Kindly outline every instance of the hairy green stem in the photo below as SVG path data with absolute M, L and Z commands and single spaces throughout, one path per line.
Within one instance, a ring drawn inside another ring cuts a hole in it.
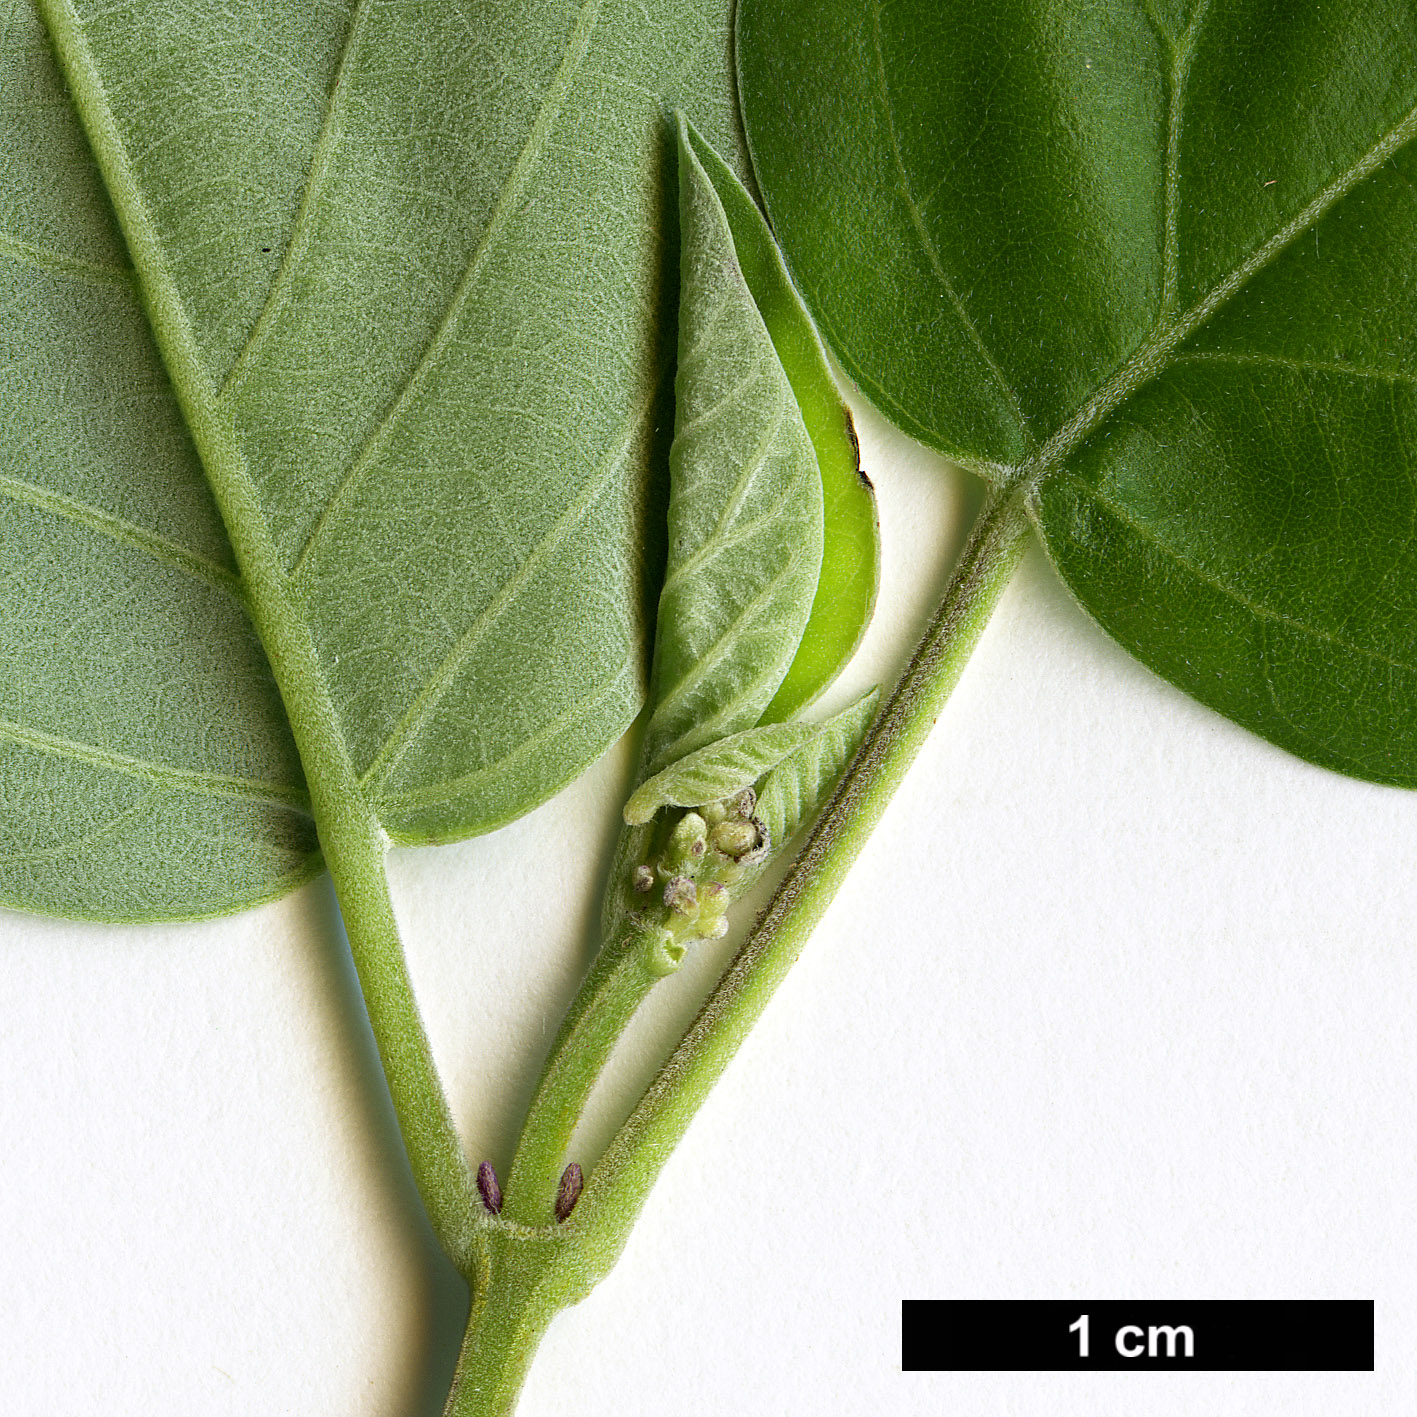
M 551 1222 L 554 1187 L 576 1122 L 618 1038 L 655 981 L 636 953 L 610 942 L 578 993 L 552 1047 L 519 1144 L 506 1196 L 509 1217 L 548 1229 L 590 1283 L 610 1268 L 664 1160 L 805 943 L 927 736 L 1016 566 L 1029 532 L 1022 488 L 996 494 L 988 501 L 922 641 L 782 883 L 698 1017 L 592 1172 L 571 1219 L 559 1233 Z
M 477 1204 L 473 1180 L 432 1054 L 413 991 L 387 885 L 383 834 L 370 816 L 352 811 L 347 822 L 316 809 L 316 823 L 325 857 L 333 880 L 363 998 L 414 1179 L 440 1246 L 465 1277 L 472 1278 L 472 1236 Z
M 662 1165 L 815 926 L 925 739 L 1017 564 L 1029 532 L 1022 488 L 996 494 L 986 505 L 927 632 L 792 866 L 708 1002 L 595 1167 L 577 1205 L 563 1225 L 555 1221 L 552 1198 L 568 1144 L 586 1100 L 622 1032 L 655 981 L 637 952 L 617 937 L 603 951 L 567 1013 L 541 1076 L 510 1174 L 503 1217 L 479 1230 L 480 1263 L 469 1324 L 445 1417 L 509 1417 L 535 1344 L 557 1308 L 578 1300 L 611 1268 Z
M 474 1287 L 469 1329 L 447 1409 L 448 1417 L 503 1417 L 511 1411 L 535 1346 L 555 1310 L 582 1297 L 612 1263 L 660 1167 L 816 924 L 928 733 L 1017 561 L 1028 531 L 1021 489 L 988 504 L 925 638 L 772 901 L 696 1020 L 603 1156 L 569 1220 L 558 1226 L 551 1209 L 554 1185 L 572 1129 L 611 1049 L 654 980 L 634 950 L 611 951 L 592 973 L 554 1047 L 510 1178 L 507 1217 L 494 1220 L 481 1209 L 414 999 L 384 874 L 386 839 L 358 781 L 297 592 L 270 536 L 265 515 L 227 410 L 205 366 L 76 17 L 66 0 L 39 2 L 124 233 L 155 335 L 232 542 L 256 629 L 272 666 L 306 774 L 320 842 L 334 881 L 366 1005 L 414 1176 L 439 1241 Z
M 133 173 L 80 25 L 67 0 L 38 1 L 122 229 L 154 334 L 232 544 L 248 597 L 248 606 L 282 698 L 306 776 L 320 844 L 333 878 L 369 1017 L 416 1182 L 441 1245 L 465 1275 L 472 1261 L 475 1191 L 416 1007 L 388 894 L 385 867 L 386 840 L 357 780 L 305 615 L 269 532 L 263 508 L 227 411 L 202 360 L 170 267 Z
M 554 1047 L 509 1180 L 509 1215 L 494 1221 L 480 1207 L 416 1006 L 387 888 L 384 837 L 348 756 L 328 686 L 291 578 L 277 553 L 229 415 L 202 362 L 171 272 L 138 189 L 79 26 L 65 0 L 41 0 L 41 7 L 123 229 L 159 345 L 231 538 L 257 628 L 284 701 L 308 782 L 320 841 L 335 884 L 372 1027 L 416 1181 L 439 1241 L 474 1287 L 468 1333 L 447 1410 L 448 1417 L 504 1417 L 512 1408 L 535 1345 L 555 1310 L 579 1298 L 608 1270 L 667 1155 L 805 942 L 926 736 L 1018 559 L 1027 531 L 1022 489 L 989 503 L 926 636 L 775 896 L 704 1008 L 596 1167 L 570 1220 L 557 1226 L 552 1213 L 554 1186 L 572 1129 L 613 1045 L 653 982 L 635 951 L 610 951 L 592 973 Z
M 512 1219 L 532 1226 L 552 1222 L 555 1192 L 573 1132 L 592 1089 L 624 1029 L 659 978 L 645 967 L 641 950 L 625 947 L 625 941 L 610 941 L 601 952 L 563 1020 L 539 1080 L 514 1157 L 505 1194 L 505 1213 Z
M 558 1283 L 561 1253 L 554 1232 L 539 1234 L 497 1221 L 486 1230 L 479 1251 L 469 1317 L 444 1417 L 510 1417 L 538 1344 L 555 1312 L 573 1300 Z

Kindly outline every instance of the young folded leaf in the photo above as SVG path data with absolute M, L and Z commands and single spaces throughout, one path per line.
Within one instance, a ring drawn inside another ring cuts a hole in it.
M 808 625 L 786 676 L 762 717 L 765 723 L 784 721 L 811 703 L 840 672 L 854 652 L 871 617 L 879 578 L 879 535 L 874 493 L 860 466 L 852 418 L 834 383 L 819 336 L 789 277 L 779 249 L 759 209 L 736 176 L 691 125 L 686 125 L 688 140 L 720 199 L 732 236 L 739 267 L 791 385 L 798 409 L 814 446 L 823 483 L 824 513 L 822 568 Z
M 623 816 L 628 825 L 646 824 L 664 806 L 696 807 L 732 796 L 765 780 L 759 795 L 759 816 L 768 827 L 773 850 L 781 847 L 820 800 L 821 793 L 840 772 L 865 731 L 878 696 L 874 689 L 846 710 L 822 723 L 766 724 L 726 738 L 682 758 L 644 783 L 627 802 Z M 772 804 L 765 813 L 763 803 L 770 800 Z
M 793 273 L 838 356 L 859 384 L 899 426 L 975 469 L 1024 501 L 1055 564 L 1080 602 L 1131 652 L 1198 699 L 1305 759 L 1372 780 L 1417 786 L 1417 556 L 1409 530 L 1417 510 L 1417 282 L 1417 29 L 1407 0 L 1320 0 L 1296 6 L 1116 0 L 1062 7 L 1039 0 L 902 0 L 886 7 L 868 0 L 744 0 L 739 9 L 740 89 L 758 180 Z
M 755 784 L 768 771 L 800 748 L 821 729 L 816 724 L 785 723 L 759 726 L 725 738 L 680 758 L 642 784 L 626 803 L 623 815 L 627 825 L 642 825 L 664 806 L 696 806 L 729 796 Z
M 857 750 L 876 711 L 879 693 L 874 689 L 851 706 L 814 727 L 814 732 L 765 775 L 758 788 L 756 813 L 776 851 L 783 850 L 800 828 L 811 820 Z
M 657 850 L 667 826 L 649 827 L 660 807 L 721 801 L 755 782 L 785 757 L 806 749 L 819 726 L 759 723 L 765 713 L 813 699 L 833 680 L 856 645 L 874 601 L 878 564 L 874 495 L 859 473 L 849 417 L 830 380 L 821 346 L 752 200 L 724 163 L 681 116 L 678 124 L 682 247 L 677 422 L 671 455 L 670 554 L 656 630 L 656 653 L 641 786 L 626 805 L 626 823 L 606 897 L 603 927 L 606 942 L 619 938 L 627 921 L 646 918 L 634 881 Z M 748 875 L 738 869 L 726 883 L 740 895 Z M 754 861 L 779 844 L 763 833 Z M 834 562 L 824 567 L 823 544 Z
M 669 556 L 658 612 L 651 706 L 644 753 L 651 774 L 693 750 L 756 724 L 787 673 L 809 620 L 822 563 L 823 520 L 821 475 L 792 388 L 741 272 L 724 208 L 689 140 L 686 123 L 679 121 L 681 292 L 675 435 L 670 457 Z
M 693 809 L 677 817 L 661 854 L 641 868 L 630 884 L 641 891 L 670 882 L 661 895 L 666 909 L 660 919 L 643 918 L 651 936 L 645 958 L 656 972 L 669 973 L 678 965 L 690 940 L 726 932 L 728 908 L 746 893 L 797 832 L 813 816 L 859 746 L 875 712 L 878 694 L 874 689 L 844 711 L 820 724 L 768 725 L 724 741 L 680 761 L 645 785 L 654 789 L 637 808 L 642 811 L 654 797 L 670 796 Z

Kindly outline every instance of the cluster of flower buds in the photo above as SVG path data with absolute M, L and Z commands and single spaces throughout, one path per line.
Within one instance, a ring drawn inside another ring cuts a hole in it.
M 755 792 L 748 787 L 729 798 L 684 812 L 675 825 L 659 858 L 634 867 L 631 884 L 636 895 L 647 898 L 636 914 L 644 924 L 649 966 L 660 974 L 674 972 L 692 941 L 720 937 L 728 931 L 726 913 L 736 887 L 745 883 L 770 852 L 769 833 L 754 813 L 757 805 Z

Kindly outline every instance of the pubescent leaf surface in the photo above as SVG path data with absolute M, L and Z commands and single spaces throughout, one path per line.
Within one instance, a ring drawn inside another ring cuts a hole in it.
M 39 551 L 7 552 L 6 684 L 19 733 L 7 736 L 6 847 L 24 864 L 10 903 L 89 914 L 205 914 L 269 895 L 313 864 L 303 787 L 268 671 L 243 613 L 232 556 L 192 450 L 241 492 L 247 535 L 272 548 L 283 604 L 295 612 L 349 767 L 383 829 L 404 843 L 467 835 L 517 816 L 585 768 L 636 716 L 649 672 L 646 610 L 655 573 L 652 468 L 662 457 L 674 296 L 672 106 L 686 106 L 736 161 L 726 0 L 482 4 L 199 0 L 182 6 L 54 0 L 38 3 L 87 137 L 69 114 L 30 0 L 18 0 L 6 28 L 1 243 L 9 284 L 6 476 Z M 115 532 L 124 549 L 90 553 L 89 542 Z M 286 706 L 297 723 L 316 711 L 298 698 Z M 71 741 L 87 754 L 58 769 Z
M 757 811 L 775 851 L 780 851 L 815 814 L 860 745 L 876 711 L 879 693 L 873 689 L 842 711 L 819 724 L 810 725 L 815 731 L 768 772 L 759 785 Z
M 116 920 L 203 916 L 234 910 L 278 894 L 318 867 L 315 837 L 299 763 L 271 675 L 245 609 L 231 550 L 142 311 L 125 249 L 37 16 L 24 0 L 11 8 L 0 35 L 0 904 L 62 915 Z
M 1082 604 L 1135 655 L 1207 704 L 1309 760 L 1377 781 L 1417 783 L 1417 176 L 1417 12 L 1404 0 L 1324 0 L 1292 6 L 1265 0 L 963 0 L 943 6 L 928 0 L 742 0 L 738 44 L 744 112 L 760 187 L 797 283 L 846 369 L 902 428 L 1026 497 L 1050 555 Z
M 814 725 L 794 722 L 762 725 L 728 736 L 680 758 L 641 784 L 626 803 L 623 813 L 625 823 L 632 826 L 648 823 L 661 808 L 668 806 L 696 806 L 723 799 L 756 783 L 768 771 L 805 744 L 819 729 Z
M 763 715 L 763 722 L 785 722 L 806 706 L 832 682 L 852 656 L 871 617 L 879 578 L 879 530 L 873 489 L 861 469 L 852 417 L 832 378 L 818 334 L 789 277 L 780 252 L 757 205 L 722 158 L 689 126 L 688 141 L 721 202 L 732 236 L 737 263 L 781 363 L 815 451 L 823 486 L 823 544 L 822 565 L 807 627 L 787 673 Z
M 657 615 L 653 683 L 643 756 L 649 776 L 704 746 L 756 725 L 792 665 L 812 612 L 822 563 L 824 490 L 817 458 L 789 380 L 739 265 L 733 235 L 723 205 L 681 121 L 679 131 L 681 262 L 675 433 L 670 455 L 669 554 Z
M 735 151 L 726 0 L 594 0 L 480 4 L 197 0 L 184 6 L 44 0 L 39 4 L 119 218 L 172 383 L 210 477 L 216 460 L 278 570 L 282 605 L 296 609 L 349 766 L 380 825 L 397 841 L 441 840 L 488 829 L 529 809 L 590 763 L 633 719 L 645 692 L 652 462 L 659 451 L 673 305 L 672 137 L 667 107 L 686 105 L 730 157 Z

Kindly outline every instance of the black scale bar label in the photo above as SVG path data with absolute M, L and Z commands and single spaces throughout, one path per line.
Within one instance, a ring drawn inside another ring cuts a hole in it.
M 902 1303 L 902 1368 L 907 1371 L 1027 1371 L 1191 1369 L 1201 1371 L 1372 1371 L 1374 1366 L 1374 1301 L 975 1301 L 907 1300 Z

